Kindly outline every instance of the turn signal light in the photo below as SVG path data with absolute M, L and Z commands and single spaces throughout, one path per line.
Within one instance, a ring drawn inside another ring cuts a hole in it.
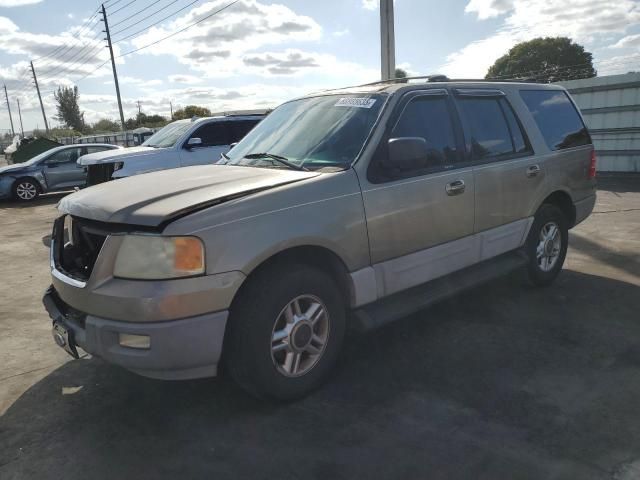
M 173 241 L 175 249 L 174 262 L 174 266 L 175 270 L 185 272 L 198 271 L 203 268 L 204 263 L 202 243 L 199 239 L 192 237 L 175 237 Z

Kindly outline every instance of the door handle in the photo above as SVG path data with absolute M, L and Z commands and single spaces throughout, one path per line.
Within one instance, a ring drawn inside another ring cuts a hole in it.
M 540 169 L 539 165 L 532 165 L 526 168 L 526 176 L 530 178 L 536 176 L 540 173 Z
M 464 181 L 462 180 L 457 180 L 447 184 L 445 188 L 447 195 L 452 196 L 462 194 L 465 190 L 466 186 Z

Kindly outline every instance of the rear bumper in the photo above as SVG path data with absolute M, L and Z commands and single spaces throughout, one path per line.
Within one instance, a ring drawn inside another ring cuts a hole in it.
M 592 212 L 594 208 L 596 200 L 596 193 L 580 201 L 574 203 L 576 214 L 575 222 L 573 226 L 577 225 L 586 219 Z
M 88 353 L 147 377 L 169 380 L 189 379 L 215 376 L 221 353 L 228 312 L 223 311 L 170 321 L 136 323 L 111 320 L 75 311 L 62 301 L 54 288 L 50 287 L 45 293 L 42 301 L 52 320 L 59 323 L 72 333 L 75 343 Z M 150 347 L 146 349 L 131 348 L 120 345 L 119 338 L 120 333 L 148 336 L 150 340 Z

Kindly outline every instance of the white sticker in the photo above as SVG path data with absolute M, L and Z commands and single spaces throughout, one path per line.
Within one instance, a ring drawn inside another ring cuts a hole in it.
M 363 97 L 344 97 L 339 99 L 335 106 L 340 107 L 350 107 L 365 108 L 369 109 L 376 103 L 376 99 L 367 98 Z

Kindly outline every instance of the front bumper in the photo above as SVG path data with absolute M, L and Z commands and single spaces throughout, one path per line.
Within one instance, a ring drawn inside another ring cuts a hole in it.
M 111 320 L 76 311 L 64 302 L 52 286 L 45 292 L 43 303 L 52 320 L 70 331 L 76 344 L 88 353 L 147 377 L 169 380 L 188 379 L 216 376 L 220 358 L 228 312 L 223 311 L 169 321 L 136 323 Z M 150 347 L 146 349 L 133 348 L 120 345 L 118 336 L 122 334 L 150 336 Z

